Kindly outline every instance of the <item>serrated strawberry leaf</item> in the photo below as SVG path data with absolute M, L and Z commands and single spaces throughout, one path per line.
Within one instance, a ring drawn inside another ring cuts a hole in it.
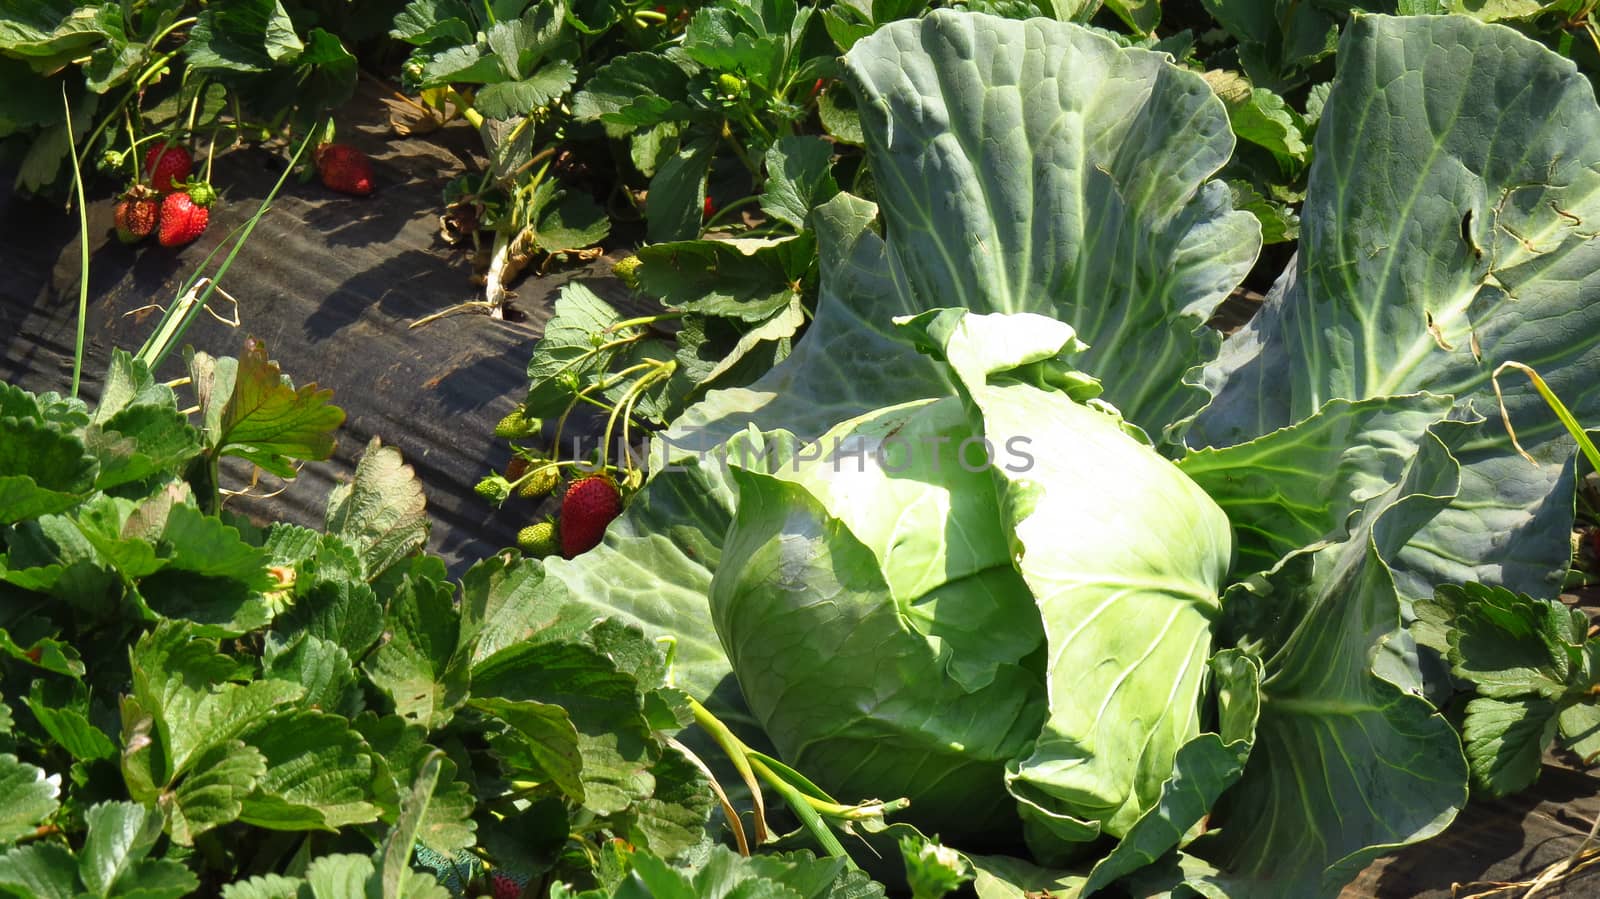
M 121 12 L 115 5 L 81 4 L 58 2 L 36 3 L 9 6 L 0 20 L 0 45 L 8 54 L 28 59 L 37 72 L 51 72 L 109 36 L 121 20 Z
M 700 316 L 686 316 L 677 335 L 678 350 L 675 356 L 678 365 L 673 374 L 672 400 L 676 407 L 698 400 L 709 389 L 745 387 L 789 356 L 795 336 L 806 322 L 806 312 L 797 293 L 786 306 L 752 327 L 734 319 Z
M 479 91 L 474 100 L 474 107 L 488 118 L 507 119 L 530 115 L 548 107 L 566 93 L 577 77 L 577 72 L 571 63 L 564 60 L 555 60 L 523 80 L 504 81 L 488 85 Z
M 66 510 L 76 505 L 92 490 L 99 467 L 98 461 L 80 438 L 42 421 L 30 418 L 0 418 L 7 439 L 0 441 L 0 525 L 15 523 Z
M 529 640 L 555 622 L 560 615 L 566 591 L 542 587 L 546 576 L 538 560 L 512 558 L 496 554 L 471 567 L 462 577 L 461 619 L 463 641 L 470 640 L 472 645 L 471 662 L 475 665 L 504 648 Z
M 167 816 L 167 828 L 173 840 L 181 845 L 192 845 L 195 837 L 217 827 L 232 823 L 240 817 L 245 800 L 254 790 L 267 770 L 267 760 L 261 751 L 237 739 L 213 745 L 197 758 L 192 772 L 180 780 L 175 790 L 163 796 L 163 806 Z
M 361 655 L 381 636 L 383 624 L 382 607 L 371 587 L 363 582 L 325 579 L 298 588 L 291 610 L 276 619 L 268 641 L 277 653 L 303 636 L 319 637 L 341 647 L 353 658 Z
M 182 470 L 180 466 L 203 451 L 198 433 L 188 424 L 187 419 L 172 406 L 134 405 L 87 429 L 83 437 L 86 448 L 98 459 L 100 466 L 95 485 L 96 489 L 107 490 L 164 472 Z
M 234 0 L 228 3 L 210 6 L 201 11 L 184 46 L 190 68 L 202 71 L 264 72 L 299 55 L 305 47 L 296 34 L 293 22 L 279 0 Z
M 444 759 L 443 752 L 433 752 L 424 760 L 407 796 L 402 800 L 400 814 L 384 841 L 371 858 L 374 875 L 368 882 L 368 895 L 377 892 L 384 896 L 403 897 L 409 896 L 449 898 L 449 892 L 438 886 L 431 875 L 415 872 L 410 865 L 414 846 L 438 784 Z
M 1481 695 L 1502 698 L 1536 695 L 1558 700 L 1574 689 L 1587 688 L 1591 675 L 1585 669 L 1583 648 L 1589 623 L 1581 611 L 1567 608 L 1559 602 L 1535 598 L 1500 587 L 1471 583 L 1441 586 L 1431 601 L 1418 604 L 1423 614 L 1447 621 L 1446 645 L 1434 647 L 1446 652 L 1455 676 L 1472 684 Z
M 651 796 L 636 803 L 626 817 L 625 827 L 630 842 L 664 858 L 672 858 L 705 840 L 706 825 L 715 803 L 707 782 L 699 768 L 677 749 L 668 746 L 651 770 L 654 786 Z
M 215 641 L 197 637 L 192 625 L 164 621 L 138 641 L 131 654 L 133 707 L 124 707 L 125 776 L 130 764 L 141 764 L 129 736 L 143 716 L 150 718 L 140 748 L 148 748 L 150 740 L 158 740 L 160 752 L 150 758 L 150 778 L 159 788 L 183 773 L 206 748 L 235 739 L 280 706 L 300 698 L 302 687 L 279 679 L 238 683 L 252 676 L 248 667 L 219 652 Z
M 565 710 L 558 705 L 530 700 L 514 700 L 487 698 L 470 701 L 473 708 L 498 718 L 511 728 L 512 732 L 495 740 L 495 751 L 511 769 L 525 771 L 553 784 L 572 800 L 581 803 L 585 796 L 582 779 L 583 763 L 578 734 Z
M 641 288 L 671 307 L 702 315 L 724 317 L 746 322 L 762 322 L 786 308 L 794 298 L 803 294 L 803 283 L 815 262 L 816 242 L 809 234 L 777 239 L 694 240 L 656 244 L 640 249 L 638 276 Z
M 41 680 L 33 682 L 26 704 L 38 723 L 54 742 L 80 762 L 114 757 L 118 750 L 109 737 L 88 719 L 89 707 L 87 690 L 81 681 Z
M 384 810 L 383 820 L 393 822 L 399 814 L 404 785 L 420 774 L 422 767 L 437 749 L 426 742 L 428 731 L 394 715 L 379 717 L 368 711 L 354 718 L 352 724 L 372 749 L 379 768 L 375 793 Z M 423 816 L 418 838 L 423 845 L 445 856 L 452 856 L 475 845 L 477 823 L 472 817 L 476 804 L 470 783 L 458 778 L 456 765 L 447 758 L 441 761 L 440 774 L 432 800 Z
M 646 359 L 662 360 L 672 357 L 666 342 L 637 327 L 617 328 L 625 319 L 616 309 L 585 286 L 575 282 L 563 288 L 555 303 L 555 312 L 529 362 L 530 389 L 524 402 L 525 413 L 532 417 L 559 417 L 581 392 L 597 392 L 616 402 L 632 382 L 628 379 L 611 379 L 602 385 L 608 373 L 628 368 Z M 639 413 L 648 414 L 662 391 L 653 389 L 640 399 Z
M 216 402 L 223 401 L 214 429 L 209 429 L 206 435 L 213 456 L 238 456 L 279 477 L 292 478 L 296 472 L 292 460 L 322 460 L 331 456 L 335 443 L 335 432 L 345 419 L 345 411 L 331 404 L 332 390 L 318 390 L 314 384 L 297 389 L 268 357 L 264 344 L 252 338 L 246 340 L 228 396 L 202 392 L 202 409 L 210 425 Z M 222 386 L 224 382 L 221 376 L 211 383 Z
M 376 767 L 370 748 L 345 718 L 316 711 L 280 712 L 260 720 L 240 738 L 263 754 L 268 764 L 253 793 L 244 800 L 240 820 L 271 830 L 327 830 L 379 820 L 381 809 L 373 800 L 373 786 Z
M 811 209 L 829 200 L 840 191 L 831 173 L 832 144 L 818 136 L 791 136 L 780 139 L 766 152 L 765 163 L 768 177 L 760 201 L 761 209 L 773 218 L 786 223 L 799 230 L 805 228 Z
M 177 408 L 175 395 L 170 388 L 155 381 L 146 364 L 121 349 L 113 349 L 99 400 L 90 419 L 91 423 L 101 425 L 132 407 L 147 406 Z
M 615 57 L 593 73 L 573 99 L 573 118 L 578 121 L 600 121 L 614 131 L 622 132 L 688 118 L 692 115 L 688 100 L 689 73 L 669 55 L 652 52 L 634 52 Z
M 52 843 L 37 843 L 16 848 L 0 856 L 0 890 L 12 895 L 41 899 L 76 899 L 79 891 L 71 852 L 65 847 Z
M 358 463 L 353 482 L 330 491 L 325 519 L 327 535 L 340 539 L 359 555 L 363 580 L 375 580 L 397 562 L 426 545 L 430 527 L 423 488 L 412 467 L 406 464 L 398 450 L 384 446 L 374 437 Z
M 355 667 L 348 652 L 337 643 L 309 633 L 302 633 L 286 646 L 271 644 L 264 659 L 265 677 L 292 681 L 305 689 L 300 705 L 335 713 L 351 719 L 363 710 L 364 701 Z
M 1581 758 L 1586 765 L 1593 765 L 1600 752 L 1600 706 L 1596 706 L 1593 695 L 1585 700 L 1565 708 L 1558 715 L 1558 730 L 1566 747 Z
M 300 890 L 305 881 L 297 877 L 288 877 L 276 874 L 256 876 L 227 885 L 222 890 L 222 899 L 299 899 Z
M 88 834 L 77 854 L 79 879 L 93 896 L 107 896 L 117 887 L 119 892 L 127 891 L 122 883 L 146 857 L 162 833 L 161 815 L 139 804 L 127 802 L 105 802 L 93 806 L 84 813 Z M 191 888 L 197 885 L 190 874 Z
M 660 751 L 643 712 L 636 679 L 620 670 L 606 655 L 588 646 L 569 642 L 514 645 L 497 653 L 473 668 L 474 693 L 479 697 L 517 702 L 528 701 L 561 707 L 577 733 L 577 748 L 581 757 L 584 806 L 600 816 L 616 813 L 653 792 L 653 779 L 649 771 Z M 549 733 L 556 733 L 560 724 L 551 723 Z
M 376 687 L 391 698 L 397 715 L 434 729 L 445 726 L 467 697 L 469 678 L 469 653 L 460 647 L 460 618 L 453 605 L 454 587 L 443 581 L 443 569 L 435 559 L 432 572 L 419 567 L 406 574 L 390 603 L 385 625 L 389 636 L 361 668 Z
M 12 624 L 11 630 L 0 628 L 0 652 L 43 670 L 73 677 L 82 677 L 86 670 L 78 651 L 74 646 L 50 636 L 31 633 L 49 625 L 41 619 L 29 618 Z
M 59 808 L 60 775 L 47 775 L 41 768 L 19 761 L 15 755 L 0 753 L 0 800 L 0 845 L 9 844 L 24 836 L 31 835 L 35 829 Z M 5 884 L 4 878 L 0 876 L 0 884 Z
M 543 205 L 532 230 L 533 239 L 539 248 L 549 253 L 577 250 L 600 243 L 610 233 L 610 220 L 605 211 L 586 194 L 565 190 Z M 540 183 L 541 191 L 554 184 L 549 181 Z
M 1532 784 L 1539 774 L 1544 752 L 1555 736 L 1558 708 L 1554 701 L 1533 696 L 1511 701 L 1479 696 L 1467 703 L 1462 730 L 1462 739 L 1474 786 L 1492 795 L 1503 796 L 1523 789 Z
M 424 46 L 435 43 L 470 43 L 474 40 L 473 29 L 468 23 L 473 14 L 461 0 L 413 0 L 394 17 L 389 36 L 415 46 Z
M 715 146 L 709 137 L 696 137 L 683 144 L 660 164 L 650 182 L 646 199 L 647 235 L 650 243 L 691 240 L 700 234 L 703 221 L 707 179 Z

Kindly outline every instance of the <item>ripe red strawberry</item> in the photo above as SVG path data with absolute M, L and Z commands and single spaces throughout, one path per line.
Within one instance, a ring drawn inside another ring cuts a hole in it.
M 704 217 L 710 217 L 715 213 L 716 207 L 713 200 L 710 196 L 705 196 L 703 204 Z
M 157 225 L 160 207 L 157 196 L 151 189 L 141 186 L 136 186 L 127 190 L 114 209 L 114 222 L 117 235 L 122 242 L 128 244 L 136 243 L 149 235 Z
M 158 240 L 161 245 L 167 247 L 177 247 L 193 241 L 205 231 L 209 220 L 209 206 L 216 194 L 205 183 L 191 184 L 188 190 L 168 194 L 161 203 Z
M 323 185 L 338 192 L 361 196 L 370 194 L 373 189 L 373 177 L 371 165 L 367 156 L 356 148 L 338 144 L 325 144 L 318 148 L 316 162 Z
M 158 192 L 167 193 L 179 189 L 178 185 L 190 178 L 193 168 L 193 160 L 188 150 L 178 145 L 164 142 L 151 147 L 147 152 L 144 164 L 145 171 L 152 185 Z
M 592 475 L 575 480 L 563 496 L 560 518 L 560 533 L 563 557 L 570 559 L 597 546 L 601 541 L 607 525 L 622 512 L 621 497 L 617 487 L 610 477 L 603 475 Z
M 493 899 L 518 899 L 522 894 L 524 886 L 513 876 L 498 871 L 491 874 L 490 881 Z

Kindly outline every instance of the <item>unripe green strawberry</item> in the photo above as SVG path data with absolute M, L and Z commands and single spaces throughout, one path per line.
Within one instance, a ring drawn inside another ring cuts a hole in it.
M 640 290 L 640 285 L 638 273 L 643 261 L 636 255 L 631 255 L 620 260 L 613 265 L 612 270 L 613 274 L 631 290 Z
M 501 438 L 512 439 L 523 437 L 537 432 L 542 426 L 542 422 L 536 418 L 526 418 L 524 409 L 518 407 L 501 419 L 494 428 L 494 435 Z
M 560 529 L 562 556 L 570 559 L 597 546 L 601 541 L 607 527 L 622 511 L 621 497 L 617 487 L 610 477 L 602 474 L 585 477 L 574 482 L 567 490 L 562 500 Z
M 733 73 L 721 73 L 717 79 L 717 85 L 725 96 L 735 97 L 741 94 L 745 86 L 743 79 Z
M 540 499 L 553 491 L 559 482 L 559 472 L 553 465 L 549 465 L 534 472 L 523 481 L 518 491 L 519 496 L 525 499 Z
M 555 554 L 560 550 L 555 522 L 547 520 L 523 527 L 517 535 L 517 546 L 528 557 L 541 558 Z
M 497 473 L 483 478 L 475 485 L 474 490 L 478 495 L 493 502 L 502 503 L 509 497 L 511 489 L 510 482 Z

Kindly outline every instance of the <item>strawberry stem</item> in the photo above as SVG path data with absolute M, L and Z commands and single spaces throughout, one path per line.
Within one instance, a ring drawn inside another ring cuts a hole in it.
M 89 275 L 89 239 L 86 204 L 80 167 L 72 133 L 72 111 L 65 84 L 62 85 L 62 98 L 66 115 L 65 128 L 69 144 L 69 151 L 73 164 L 73 183 L 78 202 L 80 258 L 79 297 L 74 358 L 70 395 L 75 399 L 79 393 L 84 353 Z
M 703 230 L 710 231 L 731 212 L 759 201 L 759 196 L 750 195 L 731 202 L 717 211 L 706 223 Z
M 601 468 L 605 468 L 608 461 L 615 427 L 619 415 L 626 407 L 629 415 L 634 404 L 645 389 L 670 376 L 676 367 L 676 360 L 661 362 L 650 360 L 623 371 L 630 372 L 641 367 L 650 367 L 650 371 L 634 381 L 612 410 L 605 429 L 601 451 Z

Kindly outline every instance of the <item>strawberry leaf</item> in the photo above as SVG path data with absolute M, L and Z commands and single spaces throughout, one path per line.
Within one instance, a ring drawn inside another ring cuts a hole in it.
M 804 229 L 811 209 L 830 199 L 840 191 L 831 173 L 832 144 L 817 136 L 792 136 L 781 139 L 768 150 L 765 160 L 768 178 L 761 200 L 761 209 L 770 216 L 799 229 Z
M 85 446 L 101 463 L 95 486 L 102 490 L 145 479 L 162 472 L 176 470 L 203 450 L 198 434 L 176 408 L 170 398 L 162 405 L 133 405 L 89 428 L 84 435 Z
M 0 857 L 0 888 L 11 894 L 48 899 L 75 899 L 79 891 L 71 852 L 64 847 L 54 843 L 37 843 L 14 849 Z M 0 764 L 9 757 L 0 755 Z
M 65 510 L 77 504 L 92 489 L 98 470 L 98 462 L 79 438 L 33 418 L 0 418 L 0 427 L 7 431 L 6 440 L 0 443 L 0 524 L 9 524 Z
M 193 772 L 181 780 L 166 806 L 169 830 L 174 841 L 181 845 L 192 845 L 194 838 L 207 831 L 236 821 L 242 812 L 243 804 L 266 772 L 267 762 L 261 751 L 237 739 L 211 746 L 196 761 Z
M 15 755 L 0 754 L 0 798 L 0 836 L 0 844 L 7 844 L 34 832 L 35 828 L 59 808 L 60 775 L 47 776 L 42 769 L 19 761 Z M 3 875 L 4 864 L 0 861 L 0 886 L 6 882 Z
M 138 804 L 126 802 L 105 802 L 91 807 L 85 814 L 88 831 L 84 844 L 78 851 L 78 876 L 92 895 L 106 896 L 144 860 L 163 832 L 160 815 Z M 192 889 L 196 885 L 193 875 L 189 875 Z
M 269 874 L 252 877 L 246 880 L 237 881 L 223 888 L 222 893 L 223 899 L 298 899 L 304 880 L 275 874 Z
M 150 757 L 152 779 L 160 787 L 188 769 L 207 748 L 236 738 L 281 705 L 297 699 L 303 692 L 298 685 L 278 680 L 235 683 L 250 676 L 249 667 L 217 651 L 216 641 L 197 638 L 192 625 L 164 621 L 138 642 L 132 650 L 132 701 L 143 715 L 130 715 L 130 709 L 124 708 L 125 731 L 129 723 L 147 715 L 151 720 L 151 740 L 159 743 L 160 753 Z M 124 767 L 138 760 L 136 751 L 124 753 Z
M 612 130 L 621 132 L 691 117 L 691 110 L 688 104 L 688 73 L 668 55 L 651 52 L 637 52 L 618 56 L 602 66 L 584 82 L 583 88 L 573 98 L 573 118 L 578 121 L 601 121 Z
M 264 756 L 268 765 L 253 794 L 244 801 L 239 819 L 262 827 L 281 830 L 330 829 L 379 820 L 381 808 L 372 800 L 375 765 L 370 748 L 345 719 L 318 711 L 279 712 L 261 720 L 241 738 Z
M 443 582 L 443 568 L 434 560 L 428 565 L 417 565 L 406 575 L 391 602 L 385 628 L 391 635 L 362 668 L 374 685 L 390 697 L 399 716 L 434 729 L 446 725 L 466 698 L 468 683 L 468 654 L 459 650 L 460 619 L 453 605 L 453 586 Z
M 88 720 L 89 708 L 87 691 L 81 681 L 41 680 L 34 681 L 26 702 L 35 719 L 48 735 L 77 760 L 90 761 L 116 756 L 117 748 L 105 733 Z
M 214 428 L 207 433 L 214 456 L 238 456 L 273 474 L 286 479 L 295 476 L 292 460 L 321 460 L 331 456 L 335 443 L 334 433 L 344 420 L 345 412 L 329 402 L 333 393 L 310 384 L 297 390 L 268 357 L 264 344 L 252 338 L 247 340 L 230 385 L 226 385 L 224 360 L 217 360 L 216 387 L 231 386 Z M 209 425 L 213 417 L 213 408 L 220 398 L 216 392 L 202 393 L 202 407 Z
M 243 72 L 266 72 L 276 64 L 291 60 L 300 54 L 305 47 L 296 34 L 293 22 L 279 0 L 234 0 L 228 3 L 209 6 L 200 13 L 184 47 L 191 69 Z
M 794 237 L 775 239 L 697 240 L 657 244 L 640 249 L 638 276 L 641 288 L 667 305 L 698 314 L 728 318 L 749 323 L 762 322 L 786 308 L 801 292 L 801 285 L 815 261 L 816 241 L 808 234 Z
M 426 502 L 421 483 L 396 449 L 384 446 L 374 437 L 358 464 L 353 483 L 336 488 L 329 493 L 326 517 L 326 528 L 330 536 L 340 538 L 359 555 L 366 580 L 374 580 L 401 559 L 426 545 L 429 529 Z
M 337 643 L 309 633 L 303 633 L 287 646 L 269 645 L 265 668 L 266 677 L 294 682 L 306 689 L 301 704 L 354 718 L 362 709 L 364 704 L 355 667 L 348 652 Z
M 361 561 L 341 539 L 326 537 L 314 558 L 300 565 L 293 604 L 289 611 L 278 618 L 268 639 L 274 654 L 304 633 L 335 642 L 355 658 L 363 654 L 381 637 L 383 629 L 383 609 L 375 593 L 361 575 Z

